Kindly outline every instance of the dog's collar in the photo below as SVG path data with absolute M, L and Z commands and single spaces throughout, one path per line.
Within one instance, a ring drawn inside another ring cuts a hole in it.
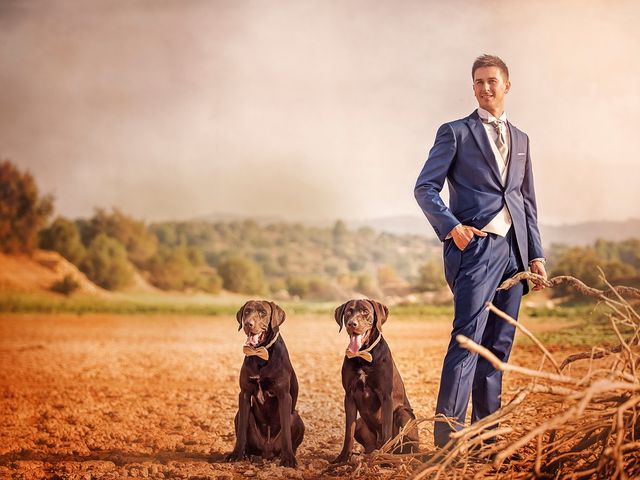
M 363 350 L 359 350 L 358 352 L 354 353 L 347 349 L 345 353 L 346 357 L 350 359 L 358 357 L 370 363 L 372 362 L 373 358 L 372 354 L 370 352 L 380 341 L 382 338 L 381 332 L 376 339 L 367 349 Z
M 275 343 L 279 336 L 279 330 L 270 343 L 265 346 L 255 347 L 249 346 L 247 345 L 243 346 L 243 353 L 247 356 L 257 356 L 262 359 L 266 361 L 269 359 L 269 354 L 268 349 Z

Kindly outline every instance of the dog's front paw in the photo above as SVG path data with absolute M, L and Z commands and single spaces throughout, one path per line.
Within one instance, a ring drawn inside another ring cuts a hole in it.
M 342 452 L 330 463 L 335 464 L 341 464 L 346 463 L 349 461 L 351 454 L 347 452 Z
M 283 453 L 281 456 L 281 460 L 280 464 L 283 468 L 284 467 L 296 468 L 297 464 L 297 462 L 294 455 L 289 453 L 290 454 Z
M 246 456 L 244 452 L 239 452 L 235 450 L 234 451 L 227 455 L 226 457 L 226 461 L 229 462 L 233 462 L 240 461 L 246 458 Z

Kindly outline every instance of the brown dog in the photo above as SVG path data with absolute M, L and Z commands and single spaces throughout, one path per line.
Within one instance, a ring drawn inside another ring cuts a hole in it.
M 297 378 L 291 364 L 286 346 L 278 331 L 285 318 L 285 313 L 276 303 L 265 301 L 249 301 L 237 312 L 238 330 L 243 328 L 247 338 L 243 348 L 245 357 L 240 374 L 239 410 L 234 419 L 236 442 L 233 452 L 226 457 L 230 461 L 235 461 L 243 458 L 247 455 L 260 455 L 267 460 L 280 455 L 282 466 L 296 467 L 295 453 L 303 438 L 305 427 L 298 413 L 295 409 L 298 392 Z
M 344 444 L 342 450 L 333 463 L 348 462 L 354 446 L 354 437 L 365 449 L 365 454 L 381 448 L 386 442 L 397 435 L 402 427 L 415 417 L 406 395 L 403 382 L 393 361 L 389 347 L 382 335 L 382 327 L 388 316 L 388 308 L 378 302 L 370 300 L 350 300 L 335 310 L 335 319 L 341 330 L 344 324 L 350 339 L 342 368 L 342 382 L 345 392 L 344 400 L 346 421 Z M 403 437 L 403 445 L 395 449 L 394 453 L 418 452 L 418 431 L 414 429 Z M 361 416 L 356 420 L 358 412 Z

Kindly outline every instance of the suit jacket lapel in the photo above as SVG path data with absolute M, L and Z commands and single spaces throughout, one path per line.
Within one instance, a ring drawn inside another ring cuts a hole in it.
M 520 167 L 515 163 L 519 163 L 521 159 L 517 154 L 520 150 L 520 144 L 521 136 L 518 130 L 513 126 L 509 123 L 508 129 L 510 136 L 509 160 L 507 164 L 507 176 L 506 178 L 505 187 L 508 187 L 514 175 L 515 175 L 514 170 Z
M 476 111 L 468 118 L 467 122 L 474 138 L 483 156 L 494 175 L 497 182 L 502 186 L 501 178 L 497 163 L 481 119 Z

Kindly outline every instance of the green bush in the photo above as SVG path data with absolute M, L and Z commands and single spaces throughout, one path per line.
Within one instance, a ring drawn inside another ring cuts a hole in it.
M 336 298 L 336 292 L 329 281 L 322 278 L 317 277 L 310 279 L 309 284 L 309 291 L 307 297 L 311 299 L 328 301 Z
M 88 248 L 86 256 L 81 265 L 81 269 L 93 282 L 102 287 L 109 290 L 115 290 L 130 284 L 132 279 L 134 270 L 128 260 L 126 250 L 122 244 L 113 238 L 101 233 L 94 238 Z
M 580 280 L 590 287 L 603 288 L 605 283 L 600 279 L 599 266 L 603 271 L 609 283 L 616 284 L 622 281 L 626 283 L 628 279 L 638 275 L 636 270 L 630 263 L 625 263 L 614 256 L 603 258 L 594 247 L 572 247 L 561 254 L 554 263 L 551 276 L 570 275 Z M 553 295 L 557 296 L 568 295 L 576 297 L 582 296 L 577 291 L 566 286 L 561 285 L 553 289 Z
M 230 291 L 234 292 L 250 294 L 259 294 L 265 292 L 266 286 L 263 273 L 261 268 L 255 261 L 239 256 L 232 256 L 222 261 L 217 267 L 218 273 L 222 279 L 224 288 Z
M 40 232 L 40 248 L 56 251 L 72 263 L 76 265 L 80 264 L 86 253 L 85 248 L 81 241 L 76 225 L 72 222 L 62 217 L 57 217 L 53 223 L 47 228 Z
M 147 270 L 150 275 L 150 282 L 159 288 L 166 290 L 183 290 L 187 288 L 194 288 L 212 293 L 220 292 L 222 281 L 216 270 L 205 265 L 203 253 L 198 249 L 179 246 L 174 248 L 168 247 L 161 247 L 156 254 L 149 261 Z
M 55 292 L 63 294 L 67 296 L 71 294 L 79 288 L 79 283 L 74 279 L 72 275 L 68 274 L 63 279 L 56 282 L 52 285 L 51 290 Z
M 220 292 L 222 288 L 222 279 L 218 273 L 216 269 L 210 268 L 205 271 L 201 271 L 200 275 L 198 277 L 195 287 L 207 292 L 214 294 L 216 294 Z
M 416 286 L 417 290 L 422 291 L 435 291 L 440 289 L 446 285 L 446 281 L 444 275 L 443 262 L 439 259 L 432 259 L 424 263 L 419 270 L 419 277 Z
M 143 267 L 148 260 L 156 253 L 158 246 L 158 238 L 148 230 L 144 222 L 131 217 L 114 208 L 110 214 L 102 209 L 97 209 L 94 215 L 91 219 L 79 222 L 81 238 L 84 244 L 89 245 L 99 234 L 104 234 L 117 240 L 125 247 L 129 260 L 138 267 Z
M 383 294 L 376 284 L 373 278 L 367 274 L 363 274 L 358 277 L 356 286 L 356 290 L 370 298 L 380 298 Z
M 286 281 L 286 288 L 290 295 L 299 297 L 304 298 L 308 295 L 309 291 L 309 281 L 301 277 L 288 277 Z

